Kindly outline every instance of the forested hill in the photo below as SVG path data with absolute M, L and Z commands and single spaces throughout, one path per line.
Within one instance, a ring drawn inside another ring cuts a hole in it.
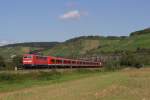
M 27 43 L 23 43 L 9 44 L 1 47 L 14 47 L 18 46 L 27 47 L 35 47 L 46 48 L 50 48 L 60 43 L 58 42 L 25 42 Z
M 150 34 L 150 28 L 146 28 L 148 29 L 141 30 L 134 32 L 133 32 L 129 35 L 131 36 L 139 35 Z
M 41 53 L 43 53 L 45 55 L 59 56 L 66 57 L 75 57 L 89 55 L 93 55 L 112 54 L 116 54 L 124 51 L 139 52 L 150 52 L 150 28 L 146 28 L 148 29 L 141 30 L 134 32 L 131 33 L 130 36 L 120 36 L 122 37 L 110 36 L 105 37 L 103 36 L 83 36 L 74 38 L 61 43 L 57 42 L 38 42 L 26 43 L 22 43 L 12 44 L 0 47 L 0 55 L 4 56 L 5 58 L 9 58 L 13 55 L 21 55 L 28 52 L 26 51 L 30 51 L 39 50 L 42 48 Z
M 68 40 L 67 41 L 56 46 L 55 46 L 49 50 L 44 51 L 43 53 L 46 55 L 63 56 L 68 56 L 66 57 L 73 56 L 90 55 L 95 55 L 110 54 L 114 54 L 119 53 L 124 51 L 139 52 L 149 52 L 150 50 L 150 29 L 148 28 L 149 29 L 139 30 L 141 31 L 132 32 L 130 36 L 122 36 L 118 37 L 114 36 L 109 36 L 105 37 L 101 36 L 84 36 L 75 38 Z

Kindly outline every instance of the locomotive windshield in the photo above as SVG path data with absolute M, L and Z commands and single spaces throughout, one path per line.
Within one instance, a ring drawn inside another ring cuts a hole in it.
M 24 56 L 24 58 L 32 58 L 32 56 Z

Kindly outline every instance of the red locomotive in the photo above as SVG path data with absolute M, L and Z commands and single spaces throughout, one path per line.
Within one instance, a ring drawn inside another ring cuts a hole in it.
M 69 59 L 56 57 L 50 56 L 43 56 L 32 54 L 25 54 L 23 57 L 23 65 L 24 67 L 39 68 L 43 68 L 48 67 L 46 68 L 54 67 L 63 68 L 67 67 L 78 68 L 88 68 L 86 67 L 90 68 L 88 67 L 92 68 L 97 67 L 102 67 L 102 63 L 100 62 L 91 61 L 79 60 Z

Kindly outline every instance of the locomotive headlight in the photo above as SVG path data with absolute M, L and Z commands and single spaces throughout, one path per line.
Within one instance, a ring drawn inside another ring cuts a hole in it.
M 27 61 L 22 61 L 25 63 L 31 63 L 33 61 L 31 60 Z

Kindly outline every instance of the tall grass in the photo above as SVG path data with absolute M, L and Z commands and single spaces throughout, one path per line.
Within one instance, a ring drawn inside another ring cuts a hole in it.
M 99 73 L 101 71 L 97 70 L 80 69 L 79 70 L 69 71 L 64 72 L 52 71 L 48 72 L 42 71 L 35 72 L 23 73 L 0 73 L 0 92 L 16 90 L 17 89 L 29 87 L 33 86 L 44 85 L 54 83 L 58 83 L 71 80 L 78 79 L 84 77 L 86 77 L 90 75 L 95 73 Z

